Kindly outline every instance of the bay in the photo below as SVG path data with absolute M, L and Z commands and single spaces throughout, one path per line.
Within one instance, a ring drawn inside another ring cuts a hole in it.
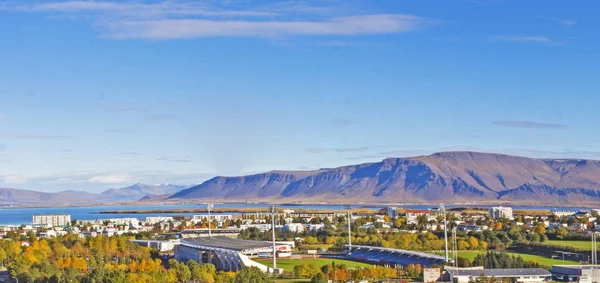
M 31 224 L 33 214 L 70 214 L 72 220 L 101 220 L 115 218 L 136 218 L 143 221 L 146 217 L 157 216 L 191 216 L 204 213 L 203 212 L 189 213 L 133 213 L 103 214 L 102 211 L 119 210 L 158 210 L 181 209 L 199 209 L 206 208 L 206 204 L 170 204 L 166 205 L 135 205 L 101 206 L 63 207 L 23 208 L 0 208 L 0 225 L 10 225 Z M 419 209 L 437 208 L 436 204 L 354 204 L 351 208 L 359 208 L 364 207 L 374 209 L 378 209 L 391 206 L 400 208 Z M 319 204 L 280 204 L 276 207 L 287 209 L 312 209 L 335 210 L 345 210 L 345 205 Z M 263 208 L 268 211 L 269 204 L 265 203 L 221 203 L 213 205 L 216 208 Z M 532 206 L 512 206 L 514 210 L 550 210 L 556 207 Z M 471 207 L 488 208 L 493 205 L 450 204 L 446 208 L 463 207 Z M 561 209 L 581 210 L 585 210 L 590 208 L 576 207 L 561 207 Z M 230 213 L 220 213 L 223 214 L 232 214 Z

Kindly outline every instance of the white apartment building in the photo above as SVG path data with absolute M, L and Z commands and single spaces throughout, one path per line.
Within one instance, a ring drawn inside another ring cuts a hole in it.
M 240 228 L 242 230 L 252 228 L 256 228 L 262 232 L 265 232 L 271 230 L 272 226 L 272 224 L 243 224 L 245 225 L 241 225 Z M 276 225 L 276 229 L 279 229 L 283 226 L 279 225 Z
M 553 211 L 552 209 L 552 214 L 557 217 L 564 217 L 571 216 L 577 213 L 577 211 L 571 210 L 562 210 L 554 209 Z
M 154 224 L 164 222 L 173 221 L 173 217 L 164 217 L 159 216 L 155 217 L 146 217 L 146 221 L 145 219 L 146 224 Z
M 214 220 L 215 220 L 218 222 L 223 222 L 227 220 L 232 220 L 233 218 L 233 216 L 229 214 L 211 214 L 210 217 L 211 221 Z M 201 221 L 205 219 L 209 219 L 209 218 L 208 214 L 202 214 L 200 215 L 194 215 L 192 219 L 194 219 L 191 221 L 197 222 Z
M 489 209 L 488 214 L 491 217 L 495 219 L 507 219 L 512 220 L 514 219 L 513 215 L 513 211 L 511 207 L 504 207 L 500 206 L 498 207 L 493 207 Z
M 136 218 L 115 218 L 111 219 L 106 219 L 101 221 L 107 221 L 114 224 L 119 225 L 133 224 L 137 226 L 139 222 L 140 221 Z
M 288 223 L 290 224 L 286 224 L 281 228 L 284 230 L 290 231 L 291 232 L 300 233 L 305 231 L 305 227 L 303 224 L 297 223 Z
M 67 214 L 51 214 L 47 215 L 37 214 L 33 216 L 33 224 L 36 224 L 45 226 L 50 228 L 58 226 L 66 226 L 70 225 L 71 220 L 71 216 Z

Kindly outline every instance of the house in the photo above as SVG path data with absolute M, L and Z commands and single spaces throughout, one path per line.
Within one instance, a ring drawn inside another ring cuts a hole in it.
M 573 215 L 578 211 L 568 210 L 558 210 L 556 209 L 551 211 L 552 213 L 555 217 L 568 217 Z
M 588 218 L 592 216 L 589 212 L 583 211 L 579 211 L 568 217 L 571 218 L 575 218 L 579 219 L 584 218 Z
M 466 224 L 462 224 L 457 226 L 458 230 L 462 232 L 471 232 L 469 231 L 481 232 L 488 229 L 488 226 L 486 225 L 482 225 Z

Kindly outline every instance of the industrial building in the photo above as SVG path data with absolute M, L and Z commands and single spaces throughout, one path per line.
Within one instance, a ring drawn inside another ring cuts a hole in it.
M 552 275 L 548 270 L 541 268 L 530 268 L 508 269 L 485 269 L 482 267 L 458 268 L 446 266 L 445 268 L 444 281 L 449 281 L 459 283 L 478 282 L 478 278 L 482 276 L 489 278 L 493 277 L 500 281 L 505 278 L 510 279 L 510 282 L 521 282 L 525 283 L 530 282 L 545 282 L 550 281 Z
M 553 281 L 564 282 L 572 282 L 585 283 L 600 282 L 600 265 L 556 265 L 551 268 L 552 277 Z

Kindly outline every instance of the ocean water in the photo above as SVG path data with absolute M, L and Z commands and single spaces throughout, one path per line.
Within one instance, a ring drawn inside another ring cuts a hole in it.
M 203 213 L 202 212 L 192 213 L 163 213 L 141 214 L 124 213 L 118 214 L 102 214 L 101 211 L 118 210 L 159 210 L 195 208 L 197 209 L 206 208 L 206 205 L 200 204 L 172 204 L 168 205 L 121 206 L 94 206 L 72 207 L 34 208 L 0 208 L 0 225 L 8 225 L 31 224 L 33 214 L 71 214 L 71 219 L 80 220 L 92 220 L 116 218 L 135 218 L 142 220 L 150 216 L 190 216 Z M 342 205 L 314 204 L 279 204 L 278 208 L 301 209 L 313 209 L 342 210 L 346 207 Z M 414 209 L 426 209 L 438 207 L 432 203 L 428 205 L 424 204 L 419 205 L 411 204 L 394 204 L 370 205 L 356 204 L 352 208 L 366 207 L 374 209 L 383 208 L 389 206 Z M 268 209 L 269 204 L 261 203 L 226 203 L 224 204 L 215 204 L 214 208 L 261 208 Z M 530 206 L 512 206 L 515 210 L 519 209 L 530 210 L 550 210 L 556 207 Z M 448 208 L 459 207 L 474 207 L 487 208 L 491 205 L 453 204 L 445 206 Z M 568 209 L 579 210 L 590 209 L 581 207 L 572 207 Z

